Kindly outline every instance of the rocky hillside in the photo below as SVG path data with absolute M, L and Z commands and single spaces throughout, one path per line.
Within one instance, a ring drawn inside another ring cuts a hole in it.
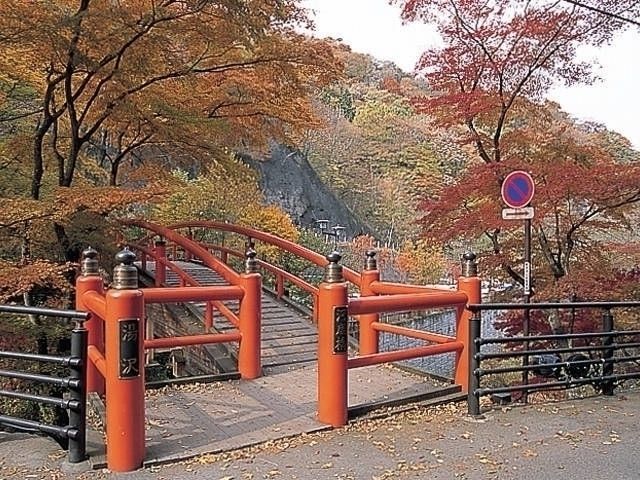
M 315 229 L 317 220 L 329 220 L 330 226 L 339 224 L 346 227 L 345 233 L 348 238 L 364 233 L 369 234 L 375 234 L 372 228 L 357 218 L 355 214 L 322 181 L 303 154 L 296 150 L 282 145 L 273 145 L 269 155 L 258 160 L 247 156 L 242 156 L 242 160 L 258 172 L 260 180 L 260 185 L 267 203 L 280 205 L 292 218 L 296 224 Z

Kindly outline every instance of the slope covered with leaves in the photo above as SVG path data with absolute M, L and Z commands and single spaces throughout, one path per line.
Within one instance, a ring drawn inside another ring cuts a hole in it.
M 379 238 L 395 245 L 415 239 L 419 231 L 416 221 L 419 217 L 417 207 L 421 199 L 455 177 L 466 162 L 465 150 L 450 140 L 450 133 L 445 129 L 435 129 L 427 115 L 418 113 L 410 101 L 410 95 L 420 92 L 426 94 L 426 86 L 390 63 L 382 63 L 369 56 L 350 52 L 346 47 L 338 45 L 338 50 L 345 65 L 345 80 L 324 89 L 319 97 L 318 108 L 326 121 L 324 128 L 308 131 L 303 140 L 303 148 L 312 164 L 326 183 L 345 201 L 350 208 L 375 229 Z

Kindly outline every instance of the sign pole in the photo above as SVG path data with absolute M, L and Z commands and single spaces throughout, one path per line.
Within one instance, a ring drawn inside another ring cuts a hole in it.
M 510 172 L 505 178 L 501 187 L 501 194 L 503 201 L 509 208 L 504 208 L 502 212 L 502 218 L 506 220 L 524 219 L 524 251 L 523 294 L 523 304 L 529 304 L 531 299 L 531 220 L 534 215 L 534 211 L 530 204 L 535 192 L 535 184 L 530 174 L 521 170 Z M 523 315 L 523 336 L 529 336 L 530 330 L 530 310 L 525 307 Z M 524 368 L 522 374 L 522 385 L 527 387 L 529 379 L 528 370 Z M 522 359 L 523 367 L 527 367 L 529 363 L 529 357 L 526 353 Z M 522 402 L 527 404 L 527 388 L 522 393 Z M 529 350 L 529 342 L 525 340 L 524 345 L 525 352 Z
M 523 300 L 525 304 L 529 304 L 531 299 L 531 219 L 524 219 L 524 248 L 525 252 L 524 265 Z M 530 310 L 525 308 L 523 318 L 523 336 L 528 336 L 530 332 Z M 523 372 L 523 376 L 522 381 L 524 386 L 528 385 L 528 370 L 524 369 Z M 529 366 L 529 356 L 525 355 L 522 362 L 524 367 Z M 522 402 L 526 404 L 527 402 L 527 390 L 523 390 Z M 529 342 L 525 342 L 524 347 L 525 351 L 529 349 Z

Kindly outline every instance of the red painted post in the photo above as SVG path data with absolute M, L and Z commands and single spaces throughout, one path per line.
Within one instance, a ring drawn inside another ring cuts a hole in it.
M 157 240 L 155 243 L 155 247 L 154 249 L 156 257 L 155 268 L 155 287 L 162 287 L 166 282 L 166 266 L 162 263 L 160 259 L 165 260 L 166 258 L 166 242 L 163 240 Z M 175 258 L 175 252 L 174 255 Z
M 341 257 L 336 251 L 327 256 L 329 263 L 325 270 L 325 277 L 319 287 L 318 300 L 318 421 L 337 427 L 345 425 L 348 420 L 348 370 L 347 365 L 348 349 L 348 298 L 347 285 L 342 275 L 342 268 L 338 263 Z
M 281 274 L 277 274 L 276 277 L 276 295 L 278 299 L 281 299 L 284 295 L 284 276 Z
M 372 323 L 379 321 L 379 314 L 375 313 L 371 314 L 363 314 L 358 317 L 359 323 L 359 351 L 360 355 L 365 355 L 378 353 L 379 337 L 379 332 L 372 328 Z M 361 297 L 375 295 L 371 288 L 371 283 L 380 280 L 380 274 L 375 257 L 376 253 L 374 250 L 368 250 L 366 254 L 365 268 L 361 273 L 361 282 L 360 293 Z
M 144 305 L 143 294 L 138 288 L 137 270 L 133 265 L 136 256 L 126 249 L 115 255 L 119 265 L 114 268 L 113 287 L 106 294 L 105 344 L 106 374 L 106 423 L 107 467 L 113 472 L 126 472 L 141 468 L 145 454 L 144 357 L 143 341 L 144 329 Z
M 221 258 L 222 263 L 227 264 L 228 262 L 228 252 L 224 251 L 221 251 L 220 260 Z
M 241 274 L 239 286 L 243 287 L 244 295 L 240 302 L 239 315 L 239 327 L 242 337 L 240 344 L 238 358 L 238 369 L 243 379 L 254 379 L 260 377 L 262 372 L 261 365 L 261 295 L 262 287 L 261 276 L 257 271 L 256 252 L 250 249 L 246 255 L 246 273 Z
M 192 253 L 187 249 L 185 249 L 184 252 L 184 257 L 185 261 L 191 261 L 192 257 Z M 189 230 L 186 236 L 189 240 L 193 240 L 193 235 L 190 229 Z
M 471 351 L 470 344 L 470 322 L 473 316 L 472 312 L 465 308 L 457 308 L 456 333 L 456 339 L 464 344 L 464 348 L 456 354 L 454 373 L 454 379 L 455 383 L 461 385 L 463 393 L 467 393 L 469 388 L 469 379 L 471 359 L 469 356 Z M 465 293 L 468 297 L 467 304 L 475 304 L 481 302 L 481 281 L 477 274 L 476 254 L 468 252 L 463 255 L 462 268 L 462 275 L 458 280 L 458 290 Z
M 205 331 L 210 331 L 213 326 L 213 306 L 212 302 L 206 302 L 205 304 L 204 321 Z
M 84 293 L 90 291 L 95 291 L 103 296 L 104 292 L 104 286 L 102 278 L 99 273 L 99 265 L 97 258 L 98 252 L 90 247 L 82 252 L 83 257 L 81 269 L 81 274 L 76 280 L 76 309 L 82 311 L 88 311 L 84 303 L 83 298 Z M 91 318 L 83 324 L 88 332 L 87 344 L 95 346 L 99 351 L 104 352 L 104 319 L 98 317 L 93 313 Z M 95 366 L 93 362 L 88 362 L 87 369 L 87 391 L 103 395 L 105 391 L 105 379 Z

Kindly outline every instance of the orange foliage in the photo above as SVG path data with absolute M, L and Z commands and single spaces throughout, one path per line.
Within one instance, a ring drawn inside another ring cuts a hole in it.
M 414 242 L 407 242 L 402 245 L 396 260 L 396 267 L 407 275 L 407 281 L 420 284 L 433 284 L 438 283 L 445 271 L 446 261 L 439 246 L 434 242 L 423 239 Z
M 31 2 L 0 0 L 0 19 L 1 43 L 0 68 L 5 80 L 31 92 L 33 102 L 19 103 L 17 97 L 4 99 L 33 124 L 33 172 L 32 197 L 38 199 L 40 192 L 43 166 L 49 156 L 54 160 L 60 186 L 71 186 L 80 156 L 90 143 L 100 148 L 102 157 L 112 167 L 112 184 L 124 158 L 138 158 L 146 145 L 161 145 L 163 149 L 233 148 L 283 136 L 289 128 L 298 129 L 316 125 L 308 97 L 310 90 L 335 78 L 338 65 L 326 43 L 296 33 L 294 27 L 305 22 L 304 11 L 292 0 L 277 2 L 254 0 L 245 8 L 233 0 L 217 2 L 80 2 L 59 0 L 39 3 L 36 9 Z
M 531 173 L 536 185 L 532 240 L 535 299 L 564 298 L 573 294 L 595 296 L 605 283 L 610 295 L 620 295 L 615 287 L 608 288 L 622 266 L 605 247 L 619 235 L 630 234 L 635 206 L 640 202 L 640 168 L 637 163 L 619 161 L 634 155 L 621 156 L 619 142 L 612 143 L 587 126 L 579 127 L 555 105 L 541 103 L 554 84 L 590 83 L 593 79 L 592 65 L 581 60 L 575 53 L 581 45 L 605 45 L 624 24 L 613 18 L 585 8 L 577 8 L 569 2 L 502 0 L 487 3 L 470 0 L 392 0 L 401 6 L 404 19 L 434 21 L 442 37 L 443 45 L 429 49 L 423 54 L 418 67 L 433 90 L 432 95 L 414 98 L 414 107 L 434 116 L 442 126 L 458 125 L 467 130 L 461 139 L 475 148 L 477 162 L 468 164 L 464 174 L 424 203 L 423 234 L 454 244 L 471 243 L 482 250 L 485 273 L 522 284 L 523 243 L 521 222 L 501 220 L 500 184 L 510 171 L 522 169 Z M 640 4 L 633 0 L 604 0 L 598 4 L 633 16 L 639 12 Z
M 337 77 L 340 65 L 325 42 L 298 34 L 296 28 L 307 23 L 305 12 L 295 0 L 273 1 L 268 0 L 201 2 L 150 2 L 143 0 L 121 2 L 0 0 L 0 114 L 3 124 L 0 157 L 2 168 L 9 164 L 18 181 L 1 191 L 9 198 L 0 206 L 0 238 L 9 240 L 1 254 L 29 265 L 37 255 L 75 261 L 82 242 L 103 231 L 110 217 L 134 210 L 138 215 L 148 204 L 177 190 L 167 181 L 167 173 L 180 164 L 192 172 L 201 172 L 236 150 L 263 147 L 271 138 L 282 139 L 319 123 L 311 108 L 309 93 Z M 36 247 L 55 236 L 46 249 Z
M 247 209 L 244 213 L 242 217 L 238 219 L 240 225 L 244 225 L 273 234 L 277 236 L 294 242 L 298 241 L 300 235 L 298 230 L 288 215 L 280 208 L 274 205 L 256 206 L 256 208 Z M 260 258 L 269 261 L 281 261 L 284 254 L 278 247 L 260 243 L 257 246 L 257 252 Z
M 42 289 L 50 292 L 55 291 L 59 295 L 71 292 L 71 286 L 69 282 L 69 277 L 72 276 L 75 270 L 74 266 L 70 264 L 59 264 L 43 260 L 35 260 L 26 264 L 17 264 L 0 260 L 0 303 L 5 303 L 13 299 L 26 293 L 30 293 L 38 289 Z

